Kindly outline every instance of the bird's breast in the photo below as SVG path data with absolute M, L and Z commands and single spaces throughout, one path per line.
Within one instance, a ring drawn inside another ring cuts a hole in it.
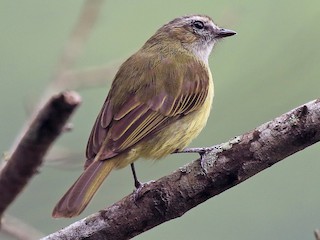
M 174 122 L 158 133 L 158 135 L 148 141 L 148 143 L 144 145 L 144 149 L 141 152 L 142 157 L 149 159 L 159 159 L 177 150 L 181 150 L 188 146 L 194 138 L 196 138 L 205 126 L 207 122 L 210 112 L 214 94 L 214 87 L 210 70 L 209 71 L 209 81 L 208 93 L 205 101 L 201 107 L 197 110 L 188 114 L 180 119 Z

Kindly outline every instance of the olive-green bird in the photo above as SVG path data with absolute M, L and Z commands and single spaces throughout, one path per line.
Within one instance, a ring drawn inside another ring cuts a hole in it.
M 57 204 L 53 211 L 53 217 L 72 217 L 78 215 L 82 212 L 111 170 L 125 167 L 140 158 L 153 159 L 159 159 L 167 155 L 185 148 L 200 132 L 206 124 L 210 112 L 214 91 L 212 78 L 208 63 L 208 58 L 214 45 L 219 39 L 234 35 L 234 31 L 221 28 L 214 24 L 210 17 L 202 15 L 189 15 L 174 19 L 163 26 L 144 44 L 142 48 L 122 64 L 113 81 L 111 88 L 94 125 L 87 144 L 85 169 L 82 174 Z

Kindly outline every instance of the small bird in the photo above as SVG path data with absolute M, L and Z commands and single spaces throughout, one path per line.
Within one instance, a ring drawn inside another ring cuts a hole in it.
M 218 27 L 209 16 L 202 15 L 190 15 L 177 18 L 164 25 L 134 54 L 122 64 L 114 79 L 110 90 L 92 129 L 87 145 L 85 169 L 82 174 L 56 205 L 52 214 L 53 218 L 78 216 L 87 205 L 111 170 L 122 168 L 131 164 L 136 187 L 140 186 L 135 173 L 133 164 L 138 158 L 153 159 L 160 159 L 172 153 L 181 151 L 199 134 L 206 124 L 210 111 L 214 93 L 214 88 L 208 59 L 213 47 L 218 40 L 236 34 L 234 31 Z

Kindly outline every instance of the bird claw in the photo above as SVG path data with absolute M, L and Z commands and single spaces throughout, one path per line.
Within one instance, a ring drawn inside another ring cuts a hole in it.
M 137 185 L 135 184 L 139 183 L 138 188 L 136 185 L 136 189 L 133 192 L 133 198 L 134 202 L 136 202 L 143 196 L 144 192 L 142 191 L 146 186 L 155 182 L 156 181 L 152 180 L 147 182 L 142 183 L 138 181 L 138 182 L 134 184 Z
M 136 189 L 138 189 L 144 184 L 142 183 L 136 179 L 135 178 L 134 185 Z
M 201 168 L 205 171 L 206 171 L 205 164 L 206 164 L 205 153 L 207 152 L 202 152 L 204 153 L 199 153 L 200 157 L 200 162 Z
M 220 146 L 218 145 L 217 145 L 210 147 L 192 148 L 187 148 L 180 151 L 180 153 L 198 153 L 200 156 L 200 164 L 202 169 L 206 174 L 207 170 L 207 161 L 206 156 L 211 152 L 217 150 L 219 150 Z M 174 153 L 178 153 L 177 151 Z

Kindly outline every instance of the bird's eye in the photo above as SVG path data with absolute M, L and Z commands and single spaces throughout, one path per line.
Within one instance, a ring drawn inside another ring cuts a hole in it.
M 204 28 L 204 23 L 200 21 L 195 21 L 194 20 L 193 25 L 195 28 L 200 30 Z

